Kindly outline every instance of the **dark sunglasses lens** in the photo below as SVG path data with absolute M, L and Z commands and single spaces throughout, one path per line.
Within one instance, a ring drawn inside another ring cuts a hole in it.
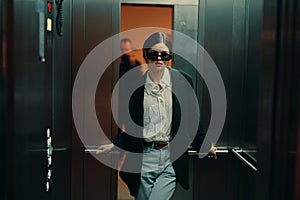
M 151 60 L 158 60 L 158 52 L 154 51 L 152 52 L 148 52 L 147 54 L 147 58 Z
M 172 55 L 165 52 L 162 52 L 161 55 L 161 59 L 164 61 L 169 61 L 172 57 Z
M 147 58 L 151 60 L 158 60 L 159 53 L 155 51 L 151 51 L 153 52 L 148 52 L 147 54 Z M 172 59 L 172 55 L 165 52 L 161 52 L 161 56 L 160 54 L 161 60 L 166 61 L 170 61 L 168 60 Z

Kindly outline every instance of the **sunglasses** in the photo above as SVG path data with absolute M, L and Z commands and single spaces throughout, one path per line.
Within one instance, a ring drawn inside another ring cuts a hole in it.
M 168 61 L 172 59 L 172 53 L 162 52 L 158 53 L 160 52 L 154 51 L 150 51 L 152 52 L 147 52 L 146 57 L 148 59 L 155 61 L 159 60 L 158 57 L 160 57 L 162 61 Z

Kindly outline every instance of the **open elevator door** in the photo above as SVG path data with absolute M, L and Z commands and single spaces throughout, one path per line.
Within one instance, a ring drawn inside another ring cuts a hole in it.
M 136 59 L 141 65 L 139 66 L 142 74 L 146 73 L 147 67 L 145 61 L 142 55 L 142 47 L 145 40 L 153 33 L 158 31 L 158 29 L 153 28 L 153 32 L 148 32 L 144 35 L 137 34 L 133 34 L 137 32 L 132 32 L 126 33 L 126 31 L 146 27 L 156 27 L 163 28 L 168 31 L 166 33 L 171 39 L 172 37 L 174 5 L 164 5 L 161 1 L 160 5 L 156 4 L 150 4 L 145 1 L 135 1 L 134 4 L 126 3 L 126 1 L 122 1 L 121 7 L 120 24 L 120 28 L 121 32 L 120 39 L 121 40 L 125 38 L 131 40 L 132 44 L 133 50 L 130 55 Z M 127 200 L 133 200 L 134 198 L 130 195 L 127 187 L 120 177 L 118 177 L 118 199 Z M 169 65 L 171 68 L 171 61 Z M 124 71 L 121 68 L 120 71 Z
M 181 48 L 185 44 L 179 44 L 172 34 L 173 30 L 178 31 L 188 36 L 197 41 L 198 19 L 198 0 L 174 1 L 158 1 L 140 0 L 136 1 L 130 0 L 122 0 L 121 9 L 121 31 L 124 31 L 136 28 L 149 27 L 158 27 L 167 29 L 165 31 L 174 42 L 174 49 Z M 194 85 L 195 87 L 197 82 L 196 77 L 196 71 L 189 62 L 174 53 L 174 58 L 170 64 L 170 67 L 186 72 L 192 77 Z M 179 199 L 193 199 L 193 158 L 197 156 L 190 156 L 190 182 L 191 187 L 189 190 L 185 190 L 178 186 L 172 199 L 174 200 Z M 142 36 L 133 36 L 125 34 L 121 36 L 131 39 L 134 47 L 142 47 L 144 41 L 151 33 L 148 33 Z M 118 195 L 119 199 L 132 199 L 125 184 L 119 178 L 118 191 Z M 141 49 L 136 49 L 134 52 L 141 63 L 144 64 L 145 62 L 143 58 Z M 192 54 L 197 52 L 197 46 L 190 47 L 186 48 L 186 52 Z M 143 73 L 148 67 L 142 67 Z M 154 29 L 153 33 L 159 31 L 159 29 Z

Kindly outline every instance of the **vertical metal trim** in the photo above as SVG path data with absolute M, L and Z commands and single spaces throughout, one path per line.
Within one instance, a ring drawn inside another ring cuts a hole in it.
M 199 0 L 198 11 L 198 43 L 204 47 L 205 43 L 205 22 L 206 6 L 207 0 Z
M 113 0 L 112 7 L 112 35 L 114 35 L 120 33 L 120 24 L 121 4 L 121 0 Z M 111 179 L 110 184 L 110 199 L 112 200 L 117 199 L 118 195 L 118 172 L 114 170 L 110 170 L 110 174 Z M 119 74 L 119 61 L 118 59 L 112 63 L 112 89 L 117 89 L 113 87 L 115 86 L 115 85 L 118 80 Z M 115 122 L 114 124 L 114 119 L 112 115 L 111 117 L 111 139 L 117 136 L 118 131 L 118 127 Z M 114 39 L 117 37 L 114 37 L 112 49 L 113 58 L 115 53 L 119 53 L 120 45 L 120 39 Z
M 82 0 L 83 2 L 83 30 L 84 28 L 83 33 L 84 34 L 83 37 L 84 37 L 83 40 L 84 47 L 83 48 L 84 57 L 83 60 L 86 56 L 86 47 L 87 49 L 86 44 L 86 1 L 88 0 Z
M 121 0 L 113 0 L 112 9 L 112 35 L 119 34 L 120 32 L 120 22 L 121 4 Z M 119 70 L 119 63 L 117 59 L 113 64 L 113 73 L 112 86 L 114 86 L 118 80 Z M 119 55 L 113 55 L 113 57 L 119 57 L 120 42 L 120 38 L 118 38 L 114 37 L 112 42 L 113 42 L 112 50 L 112 54 L 118 53 L 117 54 Z
M 205 28 L 206 24 L 205 22 L 206 12 L 206 8 L 207 0 L 199 0 L 198 9 L 198 25 L 197 32 L 198 32 L 197 36 L 197 40 L 200 45 L 204 48 L 205 44 Z M 202 108 L 202 106 L 203 97 L 202 92 L 204 87 L 204 83 L 201 77 L 200 78 L 200 74 L 197 74 L 196 79 L 196 88 L 195 88 L 199 103 L 200 109 L 200 111 L 204 110 L 200 108 Z M 198 66 L 201 73 L 205 72 L 203 67 L 204 65 L 204 61 L 203 57 L 201 58 L 197 57 L 197 68 Z M 197 52 L 201 51 L 200 50 L 198 46 L 197 48 Z M 201 54 L 202 56 L 204 55 L 202 54 Z M 202 117 L 202 112 L 201 115 Z
M 244 23 L 245 27 L 244 26 L 245 30 L 245 62 L 248 63 L 248 49 L 249 45 L 248 47 L 249 37 L 249 22 L 250 24 L 249 18 L 250 0 L 245 0 L 245 25 Z
M 36 7 L 36 11 L 38 14 L 38 19 L 39 17 L 38 24 L 38 46 L 39 58 L 41 62 L 46 62 L 45 55 L 45 4 L 43 0 L 37 0 L 35 5 Z
M 295 15 L 294 28 L 294 34 L 293 36 L 295 52 L 294 53 L 294 65 L 296 66 L 300 66 L 300 58 L 295 56 L 300 55 L 300 2 L 298 1 L 294 8 Z M 296 159 L 296 163 L 295 188 L 294 186 L 295 194 L 295 199 L 300 199 L 300 189 L 299 191 L 300 185 L 300 138 L 300 94 L 298 94 L 298 112 L 297 114 L 298 118 L 298 122 L 297 131 L 298 129 L 297 137 L 298 137 L 296 141 L 298 141 L 296 145 L 297 147 L 296 153 L 297 157 Z M 299 68 L 298 70 L 298 75 L 299 73 Z M 299 80 L 298 83 L 299 85 Z
M 113 0 L 112 9 L 112 35 L 119 34 L 120 32 L 120 26 L 121 0 Z M 120 63 L 119 58 L 112 63 L 112 89 L 118 90 L 118 88 L 115 88 L 115 86 L 119 78 L 119 67 Z M 117 57 L 118 58 L 120 54 L 119 55 L 120 49 L 120 38 L 118 38 L 114 37 L 112 43 L 113 41 L 112 47 L 112 51 L 113 57 Z M 111 122 L 111 129 L 112 131 L 111 138 L 116 137 L 118 132 L 118 127 L 115 122 L 114 124 L 114 119 L 112 115 Z M 118 100 L 115 101 L 117 101 L 116 103 L 118 104 Z M 118 54 L 116 55 L 113 54 Z

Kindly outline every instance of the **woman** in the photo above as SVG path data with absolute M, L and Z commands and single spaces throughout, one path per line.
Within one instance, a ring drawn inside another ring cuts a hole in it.
M 164 33 L 158 32 L 151 35 L 145 42 L 143 46 L 143 56 L 148 66 L 148 70 L 144 77 L 145 84 L 136 90 L 130 99 L 129 112 L 133 121 L 137 124 L 142 126 L 142 133 L 143 138 L 132 137 L 125 133 L 119 134 L 121 136 L 114 140 L 114 144 L 102 145 L 99 149 L 98 153 L 108 152 L 116 145 L 121 148 L 133 152 L 144 153 L 141 165 L 141 173 L 120 172 L 121 177 L 127 185 L 131 194 L 138 200 L 166 200 L 171 198 L 175 190 L 176 184 L 178 181 L 183 188 L 188 189 L 188 156 L 187 151 L 172 163 L 171 158 L 170 141 L 176 136 L 182 117 L 178 100 L 172 91 L 173 88 L 181 85 L 187 81 L 192 85 L 191 78 L 186 74 L 167 67 L 168 63 L 172 58 L 172 44 L 168 37 Z M 192 145 L 199 149 L 205 135 L 202 132 L 199 125 L 198 132 Z M 215 147 L 210 151 L 215 153 Z M 124 165 L 127 164 L 125 159 Z M 187 99 L 189 94 L 186 94 Z M 190 131 L 187 128 L 186 132 Z

